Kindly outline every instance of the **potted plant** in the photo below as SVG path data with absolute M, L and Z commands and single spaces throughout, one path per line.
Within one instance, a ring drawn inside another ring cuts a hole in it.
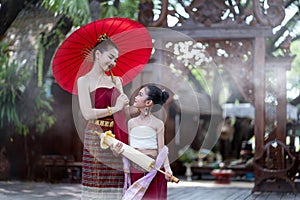
M 185 174 L 187 178 L 187 181 L 191 181 L 192 179 L 192 169 L 191 171 L 192 162 L 196 160 L 197 156 L 197 152 L 194 150 L 189 146 L 186 146 L 181 149 L 180 149 L 178 153 L 179 153 L 179 161 L 181 161 L 186 168 L 186 172 Z

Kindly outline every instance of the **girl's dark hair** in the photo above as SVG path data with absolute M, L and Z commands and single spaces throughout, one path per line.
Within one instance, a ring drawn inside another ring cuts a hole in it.
M 112 47 L 118 50 L 118 48 L 115 43 L 113 43 L 111 39 L 108 38 L 108 39 L 103 40 L 99 42 L 98 41 L 93 50 L 93 57 L 95 60 L 95 54 L 96 50 L 99 50 L 102 54 L 104 50 L 105 51 L 109 50 L 110 47 Z
M 169 93 L 166 91 L 162 90 L 158 87 L 154 85 L 150 84 L 146 85 L 143 87 L 146 88 L 147 96 L 148 96 L 147 100 L 152 100 L 154 105 L 160 105 L 159 108 L 153 108 L 154 110 L 152 111 L 159 110 L 162 105 L 166 102 L 169 97 Z

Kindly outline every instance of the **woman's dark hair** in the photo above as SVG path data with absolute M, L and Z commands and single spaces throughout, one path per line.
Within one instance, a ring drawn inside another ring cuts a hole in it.
M 93 50 L 93 59 L 95 59 L 95 54 L 96 50 L 99 50 L 102 54 L 104 50 L 105 51 L 109 50 L 110 47 L 112 47 L 118 50 L 118 48 L 115 43 L 113 43 L 111 39 L 108 38 L 108 39 L 103 40 L 99 42 L 98 41 Z
M 144 88 L 146 88 L 147 96 L 148 96 L 148 100 L 152 100 L 154 105 L 158 105 L 157 104 L 162 106 L 167 100 L 169 97 L 169 93 L 166 91 L 162 90 L 158 87 L 154 85 L 150 84 L 149 85 L 145 85 Z

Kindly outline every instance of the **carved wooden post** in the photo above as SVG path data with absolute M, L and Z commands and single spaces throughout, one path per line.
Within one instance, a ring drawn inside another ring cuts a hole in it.
M 277 123 L 276 138 L 284 143 L 286 143 L 286 127 L 287 111 L 286 88 L 286 70 L 285 66 L 278 66 L 277 71 L 278 75 L 279 73 L 281 75 L 277 77 L 277 103 L 278 101 L 277 108 L 276 117 Z
M 254 62 L 253 60 L 254 69 L 253 73 L 254 79 L 254 95 L 255 117 L 254 130 L 255 136 L 255 157 L 259 157 L 263 152 L 264 144 L 265 122 L 265 67 L 264 69 L 265 63 L 265 38 L 261 37 L 254 39 Z
M 264 153 L 264 145 L 265 123 L 265 38 L 261 37 L 258 37 L 254 39 L 254 58 L 253 62 L 254 92 L 254 96 L 255 118 L 254 128 L 255 140 L 255 153 L 254 158 L 258 158 L 262 156 L 260 155 Z M 254 171 L 255 175 L 255 177 L 259 177 L 261 172 L 255 167 Z M 257 184 L 257 182 L 255 179 L 255 184 Z

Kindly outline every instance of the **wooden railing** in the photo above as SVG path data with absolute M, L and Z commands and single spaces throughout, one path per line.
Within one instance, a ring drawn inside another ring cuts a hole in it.
M 48 181 L 52 181 L 54 177 L 53 178 L 52 171 L 55 169 L 60 168 L 67 176 L 68 182 L 79 181 L 80 181 L 81 177 L 82 162 L 77 162 L 72 155 L 42 155 L 36 164 L 38 166 L 36 167 L 41 167 L 44 171 L 46 175 L 46 180 Z

